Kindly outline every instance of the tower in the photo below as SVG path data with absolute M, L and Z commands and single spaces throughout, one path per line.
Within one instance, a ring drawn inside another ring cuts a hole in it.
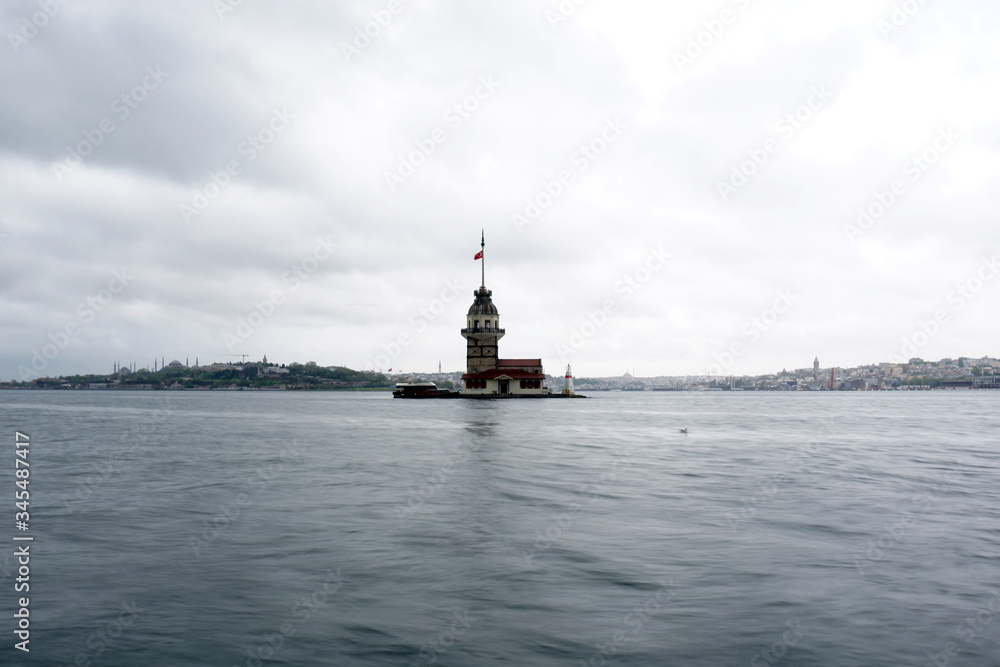
M 499 327 L 499 313 L 491 298 L 493 292 L 482 286 L 474 294 L 474 301 L 467 314 L 467 327 L 461 330 L 461 334 L 467 341 L 467 374 L 475 374 L 498 368 L 498 341 L 506 332 Z
M 461 335 L 467 340 L 467 371 L 462 377 L 464 394 L 484 396 L 509 396 L 542 394 L 547 391 L 543 384 L 545 377 L 541 359 L 500 359 L 498 355 L 498 341 L 506 333 L 500 326 L 498 310 L 492 301 L 492 291 L 485 287 L 485 271 L 483 268 L 481 285 L 474 293 L 474 301 L 467 314 L 466 328 L 461 329 Z M 473 259 L 484 261 L 485 241 L 483 236 L 480 252 Z
M 563 390 L 563 394 L 568 396 L 574 394 L 573 378 L 570 365 L 567 363 L 567 368 L 565 373 Z
M 485 238 L 483 233 L 481 239 L 481 250 L 474 259 L 482 261 L 482 284 L 474 294 L 474 301 L 467 314 L 467 327 L 460 332 L 467 341 L 467 374 L 476 374 L 498 368 L 498 342 L 505 332 L 499 326 L 499 313 L 492 301 L 492 291 L 485 288 Z
M 814 360 L 813 365 L 813 372 L 814 380 L 818 380 L 819 376 L 820 364 L 817 356 Z

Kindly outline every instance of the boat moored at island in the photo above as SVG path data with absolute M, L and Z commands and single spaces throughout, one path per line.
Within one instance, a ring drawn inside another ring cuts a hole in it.
M 436 384 L 432 382 L 398 382 L 395 386 L 393 393 L 393 397 L 398 398 L 456 398 L 461 395 L 457 392 L 451 391 L 447 389 L 438 388 Z

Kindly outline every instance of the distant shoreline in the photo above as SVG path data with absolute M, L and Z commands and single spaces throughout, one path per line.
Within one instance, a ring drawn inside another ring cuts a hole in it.
M 60 387 L 9 387 L 0 387 L 0 391 L 89 392 L 265 392 L 273 393 L 284 392 L 343 392 L 392 393 L 392 387 L 361 388 L 336 388 L 314 387 L 279 388 L 257 387 L 217 388 L 163 388 L 131 387 L 80 388 Z M 676 394 L 680 393 L 705 394 L 814 394 L 875 393 L 979 392 L 1000 391 L 995 388 L 960 387 L 936 388 L 920 388 L 811 390 L 714 390 L 692 389 L 650 390 L 605 390 L 589 388 L 580 389 L 597 394 Z
M 238 392 L 242 391 L 255 392 L 375 392 L 392 393 L 392 387 L 364 388 L 333 388 L 311 387 L 283 388 L 253 387 L 225 388 L 176 388 L 116 387 L 92 388 L 58 387 L 0 387 L 0 391 L 44 391 L 67 392 L 218 392 Z

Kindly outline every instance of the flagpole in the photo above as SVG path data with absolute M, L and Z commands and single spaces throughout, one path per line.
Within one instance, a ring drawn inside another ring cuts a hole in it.
M 485 290 L 485 247 L 484 230 L 482 231 L 481 250 L 483 256 L 481 260 L 482 262 L 481 266 L 482 270 L 482 286 Z

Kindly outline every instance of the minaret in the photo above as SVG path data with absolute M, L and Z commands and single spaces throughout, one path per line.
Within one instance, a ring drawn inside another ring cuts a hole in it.
M 813 365 L 814 376 L 814 380 L 818 380 L 819 376 L 820 364 L 817 356 L 814 360 Z
M 486 288 L 484 264 L 485 242 L 484 233 L 481 242 L 481 251 L 475 258 L 483 261 L 482 278 L 482 285 L 474 294 L 474 302 L 467 313 L 467 327 L 461 330 L 461 335 L 467 339 L 467 374 L 476 374 L 484 371 L 496 369 L 498 365 L 498 341 L 506 333 L 499 326 L 499 313 L 491 298 L 493 292 Z

